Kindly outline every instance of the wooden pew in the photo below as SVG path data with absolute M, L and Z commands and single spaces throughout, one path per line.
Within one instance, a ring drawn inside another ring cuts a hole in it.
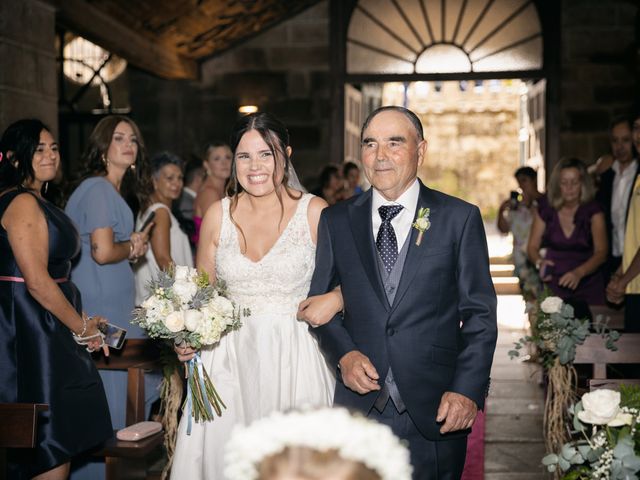
M 628 385 L 640 385 L 640 379 L 589 379 L 589 390 L 592 391 L 602 389 L 619 390 L 621 384 Z
M 144 374 L 145 370 L 161 370 L 159 359 L 160 351 L 155 341 L 147 339 L 127 339 L 122 350 L 111 349 L 109 358 L 99 354 L 94 354 L 94 361 L 97 368 L 105 370 L 127 370 L 127 391 L 126 426 L 145 420 L 145 397 Z
M 624 330 L 624 308 L 618 309 L 613 309 L 606 305 L 589 305 L 593 320 L 595 322 L 597 316 L 602 315 L 604 320 L 608 319 L 608 327 L 615 330 Z
M 37 440 L 37 426 L 39 413 L 44 412 L 48 410 L 48 405 L 44 404 L 22 403 L 0 403 L 0 479 L 6 479 L 6 448 L 34 448 Z
M 582 345 L 577 346 L 576 351 L 575 364 L 589 364 L 593 365 L 593 379 L 606 379 L 606 364 L 640 364 L 640 333 L 623 333 L 615 344 L 618 350 L 614 351 L 609 350 L 605 347 L 603 339 L 596 335 L 589 336 Z
M 146 370 L 160 370 L 160 353 L 156 342 L 148 339 L 127 339 L 123 350 L 111 350 L 108 358 L 94 353 L 94 361 L 98 369 L 115 370 L 127 370 L 127 391 L 126 426 L 145 420 L 145 394 L 144 375 Z M 93 456 L 104 457 L 106 466 L 106 480 L 134 480 L 147 478 L 147 459 L 160 455 L 164 433 L 163 431 L 137 442 L 127 442 L 118 440 L 115 435 L 104 444 Z

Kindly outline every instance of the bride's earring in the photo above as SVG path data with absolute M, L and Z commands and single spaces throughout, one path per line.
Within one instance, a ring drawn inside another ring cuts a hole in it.
M 135 172 L 136 168 L 136 165 L 134 164 L 133 163 L 130 167 L 131 171 L 134 172 Z
M 102 154 L 101 158 L 103 163 L 105 167 L 108 166 L 108 161 L 104 154 Z

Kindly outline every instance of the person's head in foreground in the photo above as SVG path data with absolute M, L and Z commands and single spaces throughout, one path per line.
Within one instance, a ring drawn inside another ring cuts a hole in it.
M 225 450 L 225 477 L 229 480 L 410 480 L 412 469 L 410 465 L 408 448 L 393 434 L 390 428 L 342 408 L 323 408 L 318 410 L 296 411 L 285 413 L 277 412 L 246 427 L 237 426 Z

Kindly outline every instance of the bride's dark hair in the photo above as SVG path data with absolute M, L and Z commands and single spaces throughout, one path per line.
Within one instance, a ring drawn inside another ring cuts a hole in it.
M 301 194 L 297 195 L 289 186 L 289 171 L 291 167 L 291 159 L 287 153 L 287 147 L 289 147 L 289 134 L 285 125 L 274 115 L 264 112 L 244 116 L 235 125 L 230 138 L 230 146 L 233 153 L 231 173 L 227 189 L 227 193 L 231 200 L 230 205 L 230 216 L 232 223 L 238 227 L 242 236 L 244 244 L 244 251 L 246 252 L 247 244 L 245 236 L 242 230 L 232 216 L 238 202 L 238 195 L 244 191 L 238 180 L 235 155 L 238 145 L 244 134 L 252 130 L 257 131 L 270 149 L 275 163 L 272 178 L 275 188 L 275 192 L 281 206 L 280 227 L 284 214 L 284 206 L 280 187 L 283 187 L 288 196 L 293 199 L 301 199 Z

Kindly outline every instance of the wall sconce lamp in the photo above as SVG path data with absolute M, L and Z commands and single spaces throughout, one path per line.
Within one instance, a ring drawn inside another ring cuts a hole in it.
M 250 114 L 258 112 L 258 106 L 254 105 L 243 105 L 238 108 L 239 113 L 245 114 Z

